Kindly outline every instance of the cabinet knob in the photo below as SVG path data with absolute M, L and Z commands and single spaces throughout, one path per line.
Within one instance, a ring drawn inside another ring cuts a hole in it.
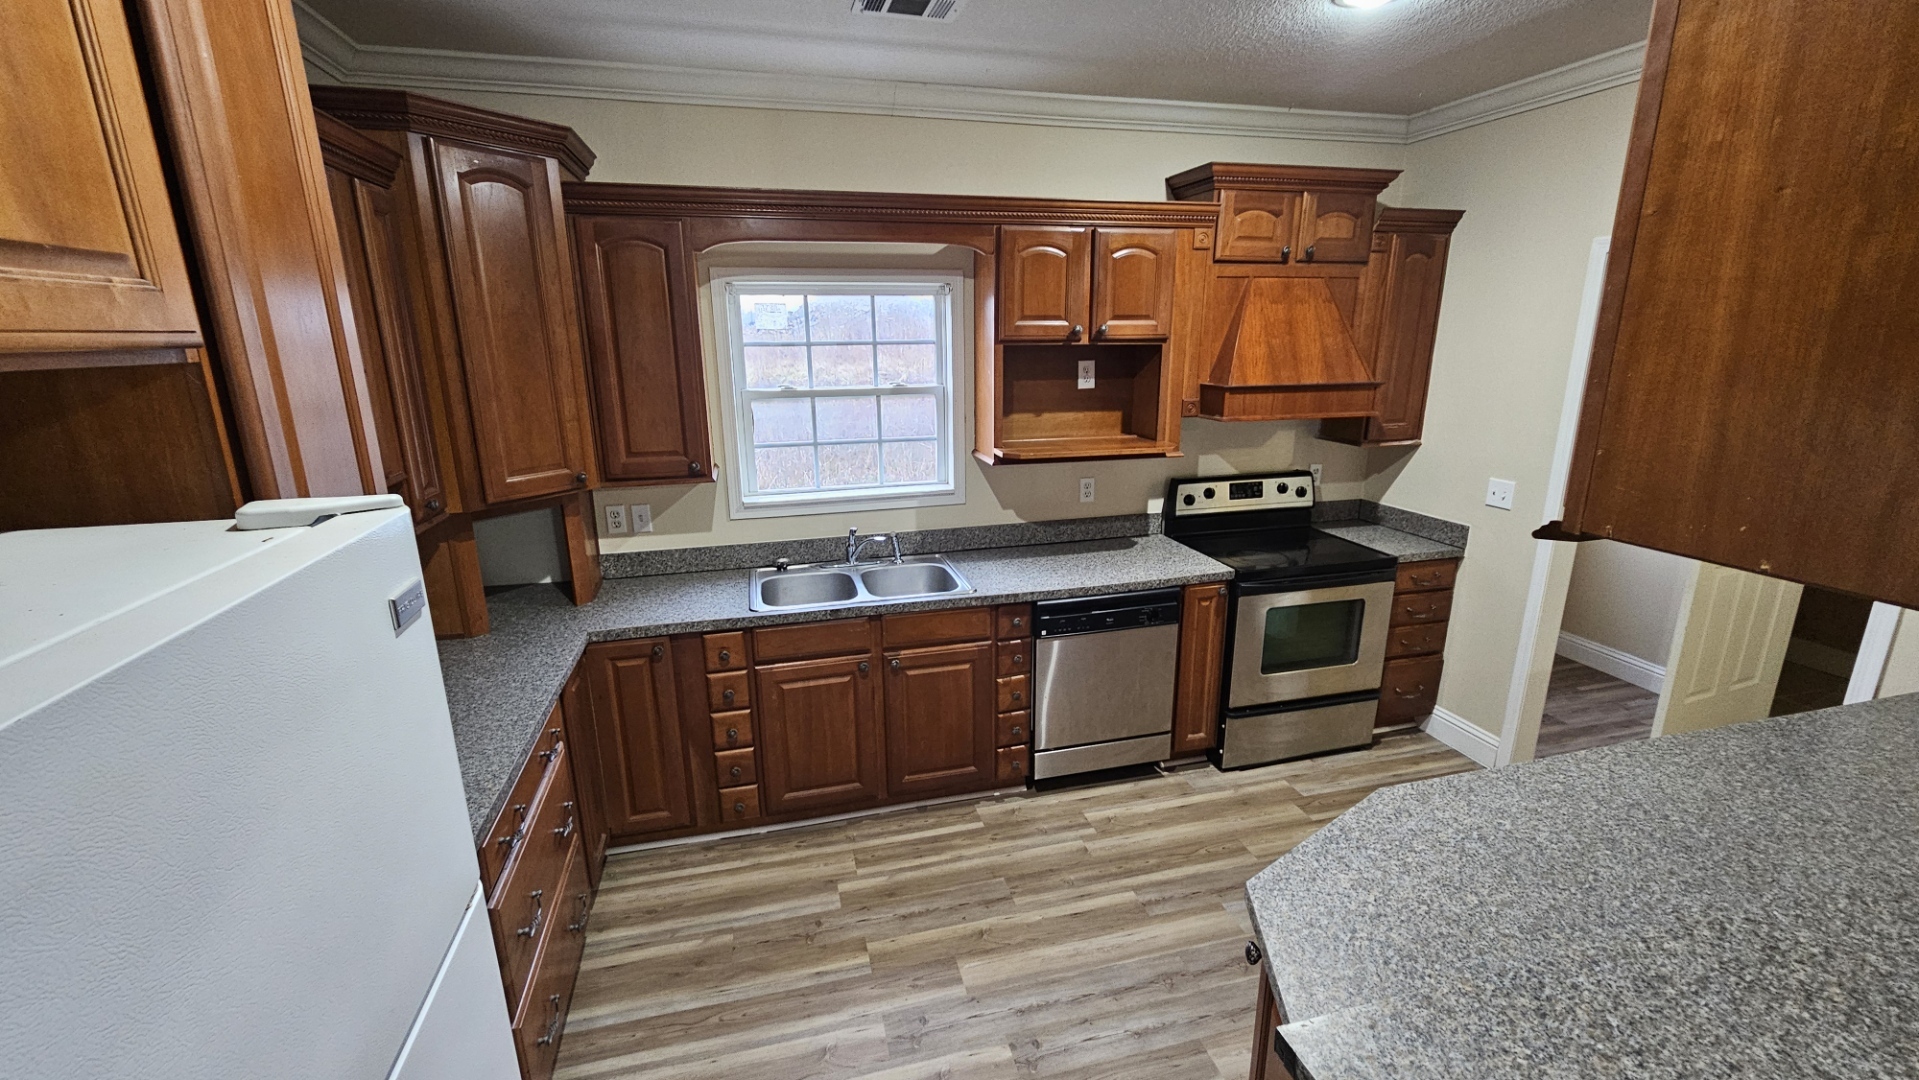
M 587 480 L 587 474 L 584 472 L 577 472 L 574 477 L 574 482 L 577 484 L 584 484 Z
M 730 775 L 733 779 L 737 780 L 742 779 L 743 771 L 741 767 L 736 765 L 730 768 Z
M 746 809 L 746 804 L 742 801 L 736 801 L 733 808 L 736 814 L 744 814 Z
M 1026 765 L 1024 760 L 1019 758 L 1015 758 L 1012 763 L 1014 773 L 1024 773 Z
M 1017 665 L 1024 663 L 1024 659 L 1023 654 L 1016 653 L 1013 658 L 1014 663 Z
M 1094 334 L 1095 339 L 1101 339 L 1105 337 L 1108 331 L 1108 323 L 1102 323 L 1095 329 Z
M 902 662 L 896 658 L 890 661 L 890 668 L 896 673 L 902 669 Z
M 730 744 L 737 743 L 739 732 L 737 728 L 729 728 L 727 731 L 727 739 Z
M 693 461 L 689 463 L 689 475 L 700 475 L 703 471 L 703 464 L 697 461 Z
M 1023 693 L 1019 691 L 1013 691 L 1011 695 L 1011 700 L 1015 703 L 1020 703 L 1023 699 Z
M 441 500 L 434 498 L 426 501 L 425 508 L 430 512 L 438 512 L 442 506 Z
M 1249 940 L 1245 949 L 1245 956 L 1248 964 L 1255 966 L 1259 964 L 1263 958 L 1263 953 L 1259 947 L 1255 942 Z
M 730 705 L 734 702 L 736 695 L 736 691 L 730 688 L 723 691 L 722 696 L 724 702 Z
M 655 662 L 659 661 L 663 658 L 665 650 L 664 646 L 656 644 L 651 648 L 651 657 Z
M 1023 627 L 1023 617 L 1016 616 L 1012 620 L 1012 626 L 1016 629 Z
M 1071 327 L 1067 339 L 1069 341 L 1079 341 L 1084 335 L 1084 329 L 1082 325 L 1076 324 Z
M 718 654 L 718 661 L 723 664 L 730 662 L 731 655 L 729 649 L 721 649 Z
M 858 671 L 862 674 L 867 674 L 870 670 L 870 663 L 862 660 L 858 665 Z
M 1282 247 L 1279 260 L 1282 264 L 1290 261 L 1291 253 L 1291 249 L 1290 244 Z
M 1024 739 L 1024 734 L 1023 725 L 1014 725 L 1011 730 L 1011 735 L 1016 739 Z
M 1314 261 L 1315 255 L 1315 245 L 1308 245 L 1305 249 L 1303 255 L 1303 261 L 1309 263 Z

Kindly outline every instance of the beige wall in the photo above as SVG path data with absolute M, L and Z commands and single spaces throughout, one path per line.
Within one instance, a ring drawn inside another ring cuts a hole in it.
M 1883 673 L 1877 697 L 1886 697 L 1919 692 L 1919 612 L 1903 611 Z
M 1631 655 L 1659 668 L 1666 665 L 1687 587 L 1697 564 L 1694 560 L 1611 541 L 1578 544 L 1561 630 Z
M 1422 448 L 1412 452 L 1375 451 L 1369 496 L 1471 526 L 1471 548 L 1457 585 L 1439 706 L 1494 735 L 1503 725 L 1534 555 L 1531 531 L 1544 520 L 1543 496 L 1552 457 L 1591 240 L 1610 233 L 1636 89 L 1625 86 L 1414 144 L 1408 152 L 1400 185 L 1408 204 L 1465 209 L 1450 256 Z M 1489 476 L 1516 481 L 1515 509 L 1508 512 L 1483 505 Z

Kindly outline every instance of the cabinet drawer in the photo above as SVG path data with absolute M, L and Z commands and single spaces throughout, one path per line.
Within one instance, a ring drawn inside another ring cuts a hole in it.
M 591 895 L 587 882 L 585 860 L 580 844 L 575 843 L 556 891 L 550 922 L 544 929 L 524 991 L 509 1001 L 515 1001 L 512 1032 L 525 1080 L 548 1080 L 552 1075 L 581 960 Z
M 868 620 L 860 618 L 757 629 L 753 631 L 753 646 L 756 662 L 764 664 L 792 660 L 851 655 L 869 652 L 872 646 L 872 633 Z
M 1031 636 L 1031 605 L 1003 605 L 997 609 L 997 637 L 1002 640 L 1007 640 Z
M 709 707 L 714 713 L 743 709 L 750 705 L 748 672 L 743 671 L 712 674 L 707 675 Z
M 1444 645 L 1448 622 L 1420 623 L 1393 627 L 1389 630 L 1386 655 L 1388 659 L 1441 652 Z
M 714 713 L 712 719 L 715 750 L 727 750 L 754 746 L 754 736 L 751 713 L 748 709 L 728 712 Z
M 730 823 L 746 821 L 758 818 L 760 814 L 759 789 L 754 785 L 720 788 L 719 796 L 722 821 Z
M 738 632 L 707 634 L 704 638 L 704 647 L 706 670 L 712 672 L 745 670 L 747 664 L 745 632 Z
M 1413 658 L 1390 661 L 1385 665 L 1377 721 L 1381 725 L 1406 722 L 1431 713 L 1435 706 L 1444 659 L 1438 655 Z
M 1030 640 L 1001 642 L 997 647 L 996 658 L 996 675 L 1003 676 L 1030 673 L 1032 666 L 1032 645 Z
M 996 719 L 996 747 L 1005 748 L 1021 746 L 1027 743 L 1030 737 L 1030 713 L 1025 710 L 999 714 Z
M 478 855 L 482 882 L 489 896 L 493 893 L 501 874 L 528 830 L 536 796 L 557 757 L 562 738 L 557 711 L 515 781 L 504 806 L 479 849 Z
M 1027 709 L 1031 705 L 1029 675 L 1014 675 L 997 678 L 997 711 L 1004 712 Z
M 993 636 L 994 616 L 992 608 L 976 608 L 884 616 L 881 621 L 882 639 L 886 648 L 903 648 L 990 640 Z
M 722 787 L 757 784 L 756 752 L 750 748 L 720 751 L 715 754 L 716 782 Z
M 1449 618 L 1453 595 L 1452 591 L 1437 591 L 1394 595 L 1390 625 L 1395 627 L 1422 623 L 1442 622 Z
M 509 1002 L 518 999 L 525 987 L 543 933 L 555 913 L 568 856 L 578 845 L 577 808 L 564 756 L 555 759 L 555 768 L 535 804 L 527 836 L 504 873 L 489 907 Z
M 1454 588 L 1458 564 L 1457 560 L 1447 559 L 1400 564 L 1397 570 L 1395 591 L 1402 593 Z
M 997 751 L 997 769 L 996 780 L 1001 786 L 1024 783 L 1028 774 L 1029 752 L 1025 745 L 1004 747 Z

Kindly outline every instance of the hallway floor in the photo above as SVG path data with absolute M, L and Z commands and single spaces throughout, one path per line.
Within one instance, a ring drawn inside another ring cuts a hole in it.
M 1561 656 L 1555 658 L 1534 757 L 1540 758 L 1650 737 L 1659 695 Z

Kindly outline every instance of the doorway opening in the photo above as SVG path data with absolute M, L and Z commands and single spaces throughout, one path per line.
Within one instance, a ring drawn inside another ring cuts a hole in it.
M 1867 630 L 1873 604 L 1870 600 L 1809 585 L 1803 592 L 1793 624 L 1770 715 L 1787 715 L 1843 704 Z

